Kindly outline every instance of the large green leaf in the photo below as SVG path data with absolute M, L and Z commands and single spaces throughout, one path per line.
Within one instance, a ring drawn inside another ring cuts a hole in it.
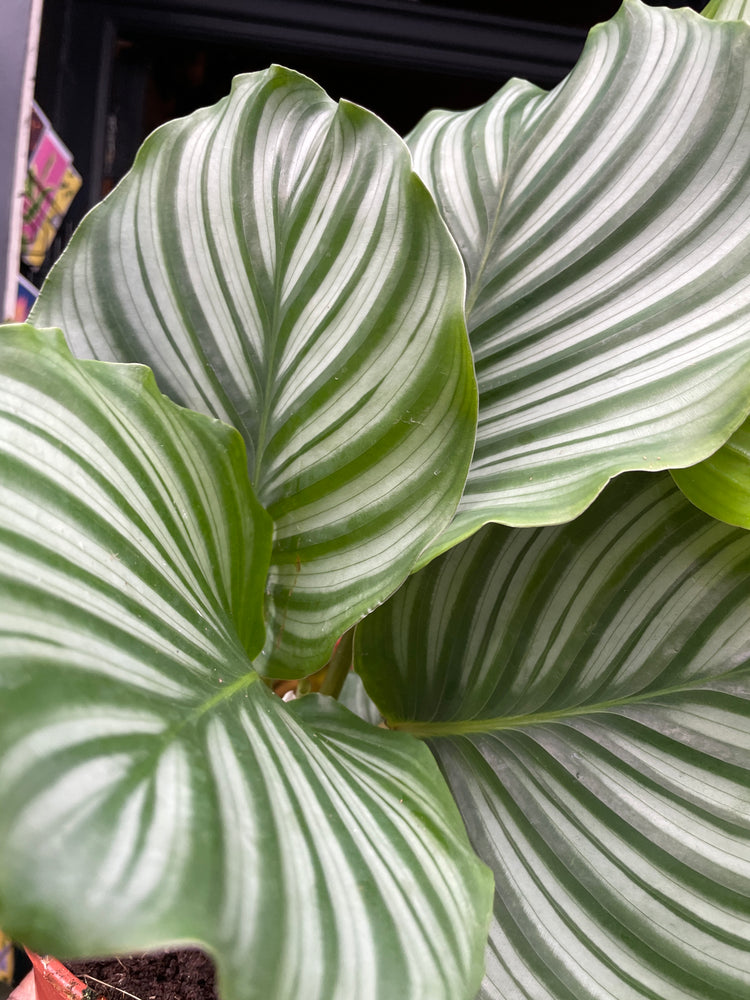
M 430 187 L 462 253 L 468 277 L 467 311 L 480 395 L 477 443 L 465 492 L 455 522 L 435 552 L 491 520 L 518 525 L 556 524 L 579 514 L 612 476 L 629 469 L 658 469 L 694 464 L 723 444 L 750 408 L 750 25 L 714 23 L 689 10 L 652 9 L 628 0 L 614 19 L 592 30 L 579 62 L 567 79 L 549 94 L 515 80 L 474 112 L 430 112 L 408 139 L 417 168 Z
M 242 440 L 233 429 L 178 407 L 160 395 L 147 369 L 74 361 L 61 339 L 22 326 L 2 329 L 0 347 L 0 925 L 30 946 L 67 955 L 116 952 L 181 942 L 199 942 L 216 957 L 222 995 L 230 1000 L 390 1000 L 401 993 L 424 1000 L 469 1000 L 481 979 L 492 879 L 470 850 L 459 816 L 428 750 L 411 737 L 372 728 L 330 700 L 314 696 L 289 708 L 269 692 L 249 662 L 262 643 L 262 589 L 270 548 L 270 523 L 249 489 Z
M 464 278 L 460 259 L 427 191 L 413 172 L 405 144 L 375 116 L 346 102 L 336 105 L 312 81 L 279 67 L 236 79 L 231 95 L 215 106 L 161 128 L 144 145 L 130 174 L 109 198 L 88 216 L 45 285 L 33 315 L 37 324 L 61 326 L 77 356 L 150 364 L 163 391 L 182 404 L 225 420 L 241 431 L 248 449 L 250 475 L 259 499 L 274 519 L 274 548 L 268 586 L 269 641 L 256 665 L 274 676 L 300 676 L 325 663 L 337 636 L 396 588 L 426 544 L 448 523 L 460 496 L 475 439 L 476 389 L 463 316 Z
M 615 481 L 585 514 L 565 527 L 534 529 L 487 527 L 419 573 L 357 629 L 356 667 L 391 725 L 428 737 L 461 810 L 474 846 L 495 872 L 496 890 L 483 999 L 524 1000 L 733 1000 L 750 995 L 750 548 L 750 534 L 708 518 L 685 500 L 666 475 L 630 474 Z

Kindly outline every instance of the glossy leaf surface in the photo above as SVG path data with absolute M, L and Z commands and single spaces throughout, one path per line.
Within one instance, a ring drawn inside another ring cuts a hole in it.
M 398 586 L 422 549 L 448 522 L 460 497 L 475 437 L 476 389 L 463 316 L 464 278 L 459 256 L 400 139 L 375 116 L 348 103 L 335 104 L 309 79 L 278 67 L 238 78 L 228 99 L 158 130 L 144 145 L 130 174 L 86 219 L 47 282 L 33 313 L 37 324 L 61 326 L 77 356 L 148 363 L 161 389 L 179 403 L 229 422 L 241 432 L 248 450 L 250 475 L 258 497 L 274 520 L 274 548 L 268 583 L 269 640 L 256 665 L 273 676 L 300 676 L 324 665 L 338 636 Z
M 667 474 L 621 476 L 577 521 L 559 528 L 517 529 L 489 526 L 421 571 L 358 628 L 356 665 L 375 701 L 393 725 L 429 738 L 479 854 L 495 870 L 496 894 L 482 998 L 517 1000 L 732 1000 L 750 992 L 750 534 L 708 518 L 683 499 Z
M 290 708 L 269 692 L 249 662 L 262 643 L 262 589 L 270 548 L 270 520 L 249 491 L 243 443 L 234 429 L 182 409 L 159 395 L 147 369 L 73 361 L 60 336 L 23 326 L 3 329 L 0 338 L 0 690 L 0 925 L 32 947 L 74 957 L 195 941 L 214 953 L 224 1000 L 390 1000 L 402 990 L 412 997 L 470 1000 L 480 982 L 492 879 L 470 849 L 457 812 L 428 750 L 411 737 L 372 728 L 330 700 L 313 696 Z
M 750 359 L 750 26 L 714 23 L 689 10 L 671 11 L 628 0 L 614 19 L 593 29 L 577 66 L 550 94 L 513 80 L 480 109 L 462 113 L 432 111 L 408 138 L 417 169 L 430 187 L 462 253 L 468 278 L 467 318 L 480 392 L 478 436 L 467 485 L 454 523 L 435 552 L 490 521 L 521 525 L 560 523 L 579 514 L 612 476 L 629 469 L 654 470 L 696 463 L 723 444 L 749 411 Z

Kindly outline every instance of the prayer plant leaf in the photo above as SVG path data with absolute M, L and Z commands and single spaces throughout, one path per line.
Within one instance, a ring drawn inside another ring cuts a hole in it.
M 685 469 L 672 470 L 672 475 L 677 485 L 691 502 L 712 516 L 731 524 L 750 529 L 750 420 L 746 420 L 725 445 L 703 462 Z
M 230 95 L 216 105 L 162 127 L 146 141 L 129 176 L 86 218 L 45 285 L 32 316 L 38 324 L 61 326 L 77 356 L 149 364 L 161 389 L 177 402 L 226 421 L 241 431 L 248 450 L 251 482 L 274 522 L 274 546 L 268 583 L 268 642 L 255 665 L 270 676 L 303 676 L 324 665 L 338 636 L 397 587 L 427 543 L 448 524 L 460 497 L 473 446 L 476 422 L 476 387 L 463 315 L 464 275 L 459 255 L 400 138 L 372 114 L 348 103 L 335 104 L 313 81 L 280 67 L 237 78 Z
M 528 526 L 563 522 L 582 512 L 612 476 L 631 469 L 653 470 L 695 464 L 720 447 L 748 414 L 750 400 L 750 25 L 713 22 L 691 11 L 652 8 L 627 0 L 614 19 L 593 29 L 577 66 L 550 94 L 514 80 L 482 107 L 465 113 L 431 111 L 408 138 L 417 169 L 430 188 L 463 254 L 467 275 L 467 321 L 475 359 L 480 398 L 477 443 L 464 495 L 450 530 L 430 551 L 441 551 L 489 521 Z
M 330 700 L 316 695 L 288 707 L 269 691 L 249 661 L 262 644 L 262 588 L 270 551 L 270 519 L 251 494 L 241 437 L 216 420 L 184 410 L 160 395 L 147 368 L 74 361 L 60 335 L 22 326 L 0 330 L 0 842 L 0 926 L 32 947 L 70 957 L 189 943 L 204 946 L 215 957 L 223 1000 L 390 1000 L 401 994 L 424 1000 L 471 1000 L 481 979 L 492 890 L 491 875 L 471 851 L 457 810 L 428 750 L 411 737 L 373 728 Z
M 482 1000 L 731 1000 L 750 995 L 750 546 L 750 533 L 709 518 L 685 500 L 666 474 L 635 473 L 618 478 L 581 518 L 563 527 L 522 529 L 490 525 L 410 578 L 400 591 L 357 628 L 355 666 L 390 725 L 427 737 L 455 796 L 475 848 L 495 872 L 496 892 Z

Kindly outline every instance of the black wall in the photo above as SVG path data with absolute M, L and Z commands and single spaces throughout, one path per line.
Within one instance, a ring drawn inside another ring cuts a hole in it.
M 36 97 L 73 153 L 84 182 L 49 259 L 53 259 L 84 212 L 104 195 L 126 170 L 144 136 L 163 121 L 215 101 L 226 93 L 233 75 L 281 63 L 313 77 L 335 98 L 344 97 L 374 110 L 403 135 L 432 107 L 469 108 L 489 98 L 510 76 L 520 76 L 549 89 L 574 65 L 590 26 L 613 15 L 619 0 L 592 0 L 578 5 L 529 0 L 522 4 L 474 0 L 459 5 L 459 0 L 212 0 L 47 0 L 43 18 Z

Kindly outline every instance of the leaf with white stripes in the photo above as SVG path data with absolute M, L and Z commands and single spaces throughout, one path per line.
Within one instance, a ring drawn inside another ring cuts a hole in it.
M 528 526 L 563 522 L 582 512 L 612 476 L 631 469 L 653 470 L 695 464 L 723 444 L 750 410 L 750 26 L 740 23 L 714 23 L 691 11 L 649 8 L 634 0 L 627 0 L 613 20 L 593 28 L 577 67 L 549 94 L 514 80 L 485 105 L 468 113 L 430 112 L 408 139 L 417 169 L 430 187 L 463 255 L 468 280 L 467 317 L 480 393 L 477 445 L 458 514 L 437 552 L 489 521 Z
M 702 462 L 688 468 L 672 470 L 673 479 L 688 499 L 702 510 L 725 522 L 750 529 L 750 418 L 743 424 L 721 448 Z
M 707 517 L 684 499 L 667 474 L 634 473 L 617 479 L 579 519 L 565 526 L 533 529 L 488 526 L 410 578 L 399 592 L 358 627 L 355 665 L 389 724 L 429 739 L 480 855 L 495 872 L 496 892 L 482 1000 L 734 1000 L 750 992 L 750 533 Z
M 476 421 L 476 387 L 463 315 L 464 277 L 459 255 L 400 138 L 372 114 L 345 102 L 337 104 L 309 79 L 276 67 L 235 79 L 231 94 L 213 107 L 162 127 L 145 143 L 131 172 L 111 195 L 87 217 L 45 285 L 33 314 L 36 324 L 60 326 L 77 356 L 149 364 L 162 391 L 185 406 L 220 418 L 240 430 L 248 450 L 250 476 L 259 499 L 274 519 L 274 549 L 268 584 L 268 643 L 256 665 L 273 676 L 302 676 L 325 664 L 337 637 L 396 588 L 426 544 L 448 524 L 461 494 L 473 447 Z
M 215 959 L 224 1000 L 389 1000 L 400 994 L 424 1000 L 471 1000 L 481 978 L 492 891 L 491 875 L 472 852 L 454 804 L 428 751 L 412 737 L 372 728 L 329 699 L 313 696 L 289 707 L 269 692 L 250 662 L 263 643 L 262 598 L 270 547 L 270 520 L 251 493 L 240 434 L 211 418 L 183 410 L 159 394 L 147 368 L 74 361 L 60 336 L 21 325 L 0 333 L 0 926 L 32 947 L 66 956 L 118 952 L 190 942 L 206 947 Z

